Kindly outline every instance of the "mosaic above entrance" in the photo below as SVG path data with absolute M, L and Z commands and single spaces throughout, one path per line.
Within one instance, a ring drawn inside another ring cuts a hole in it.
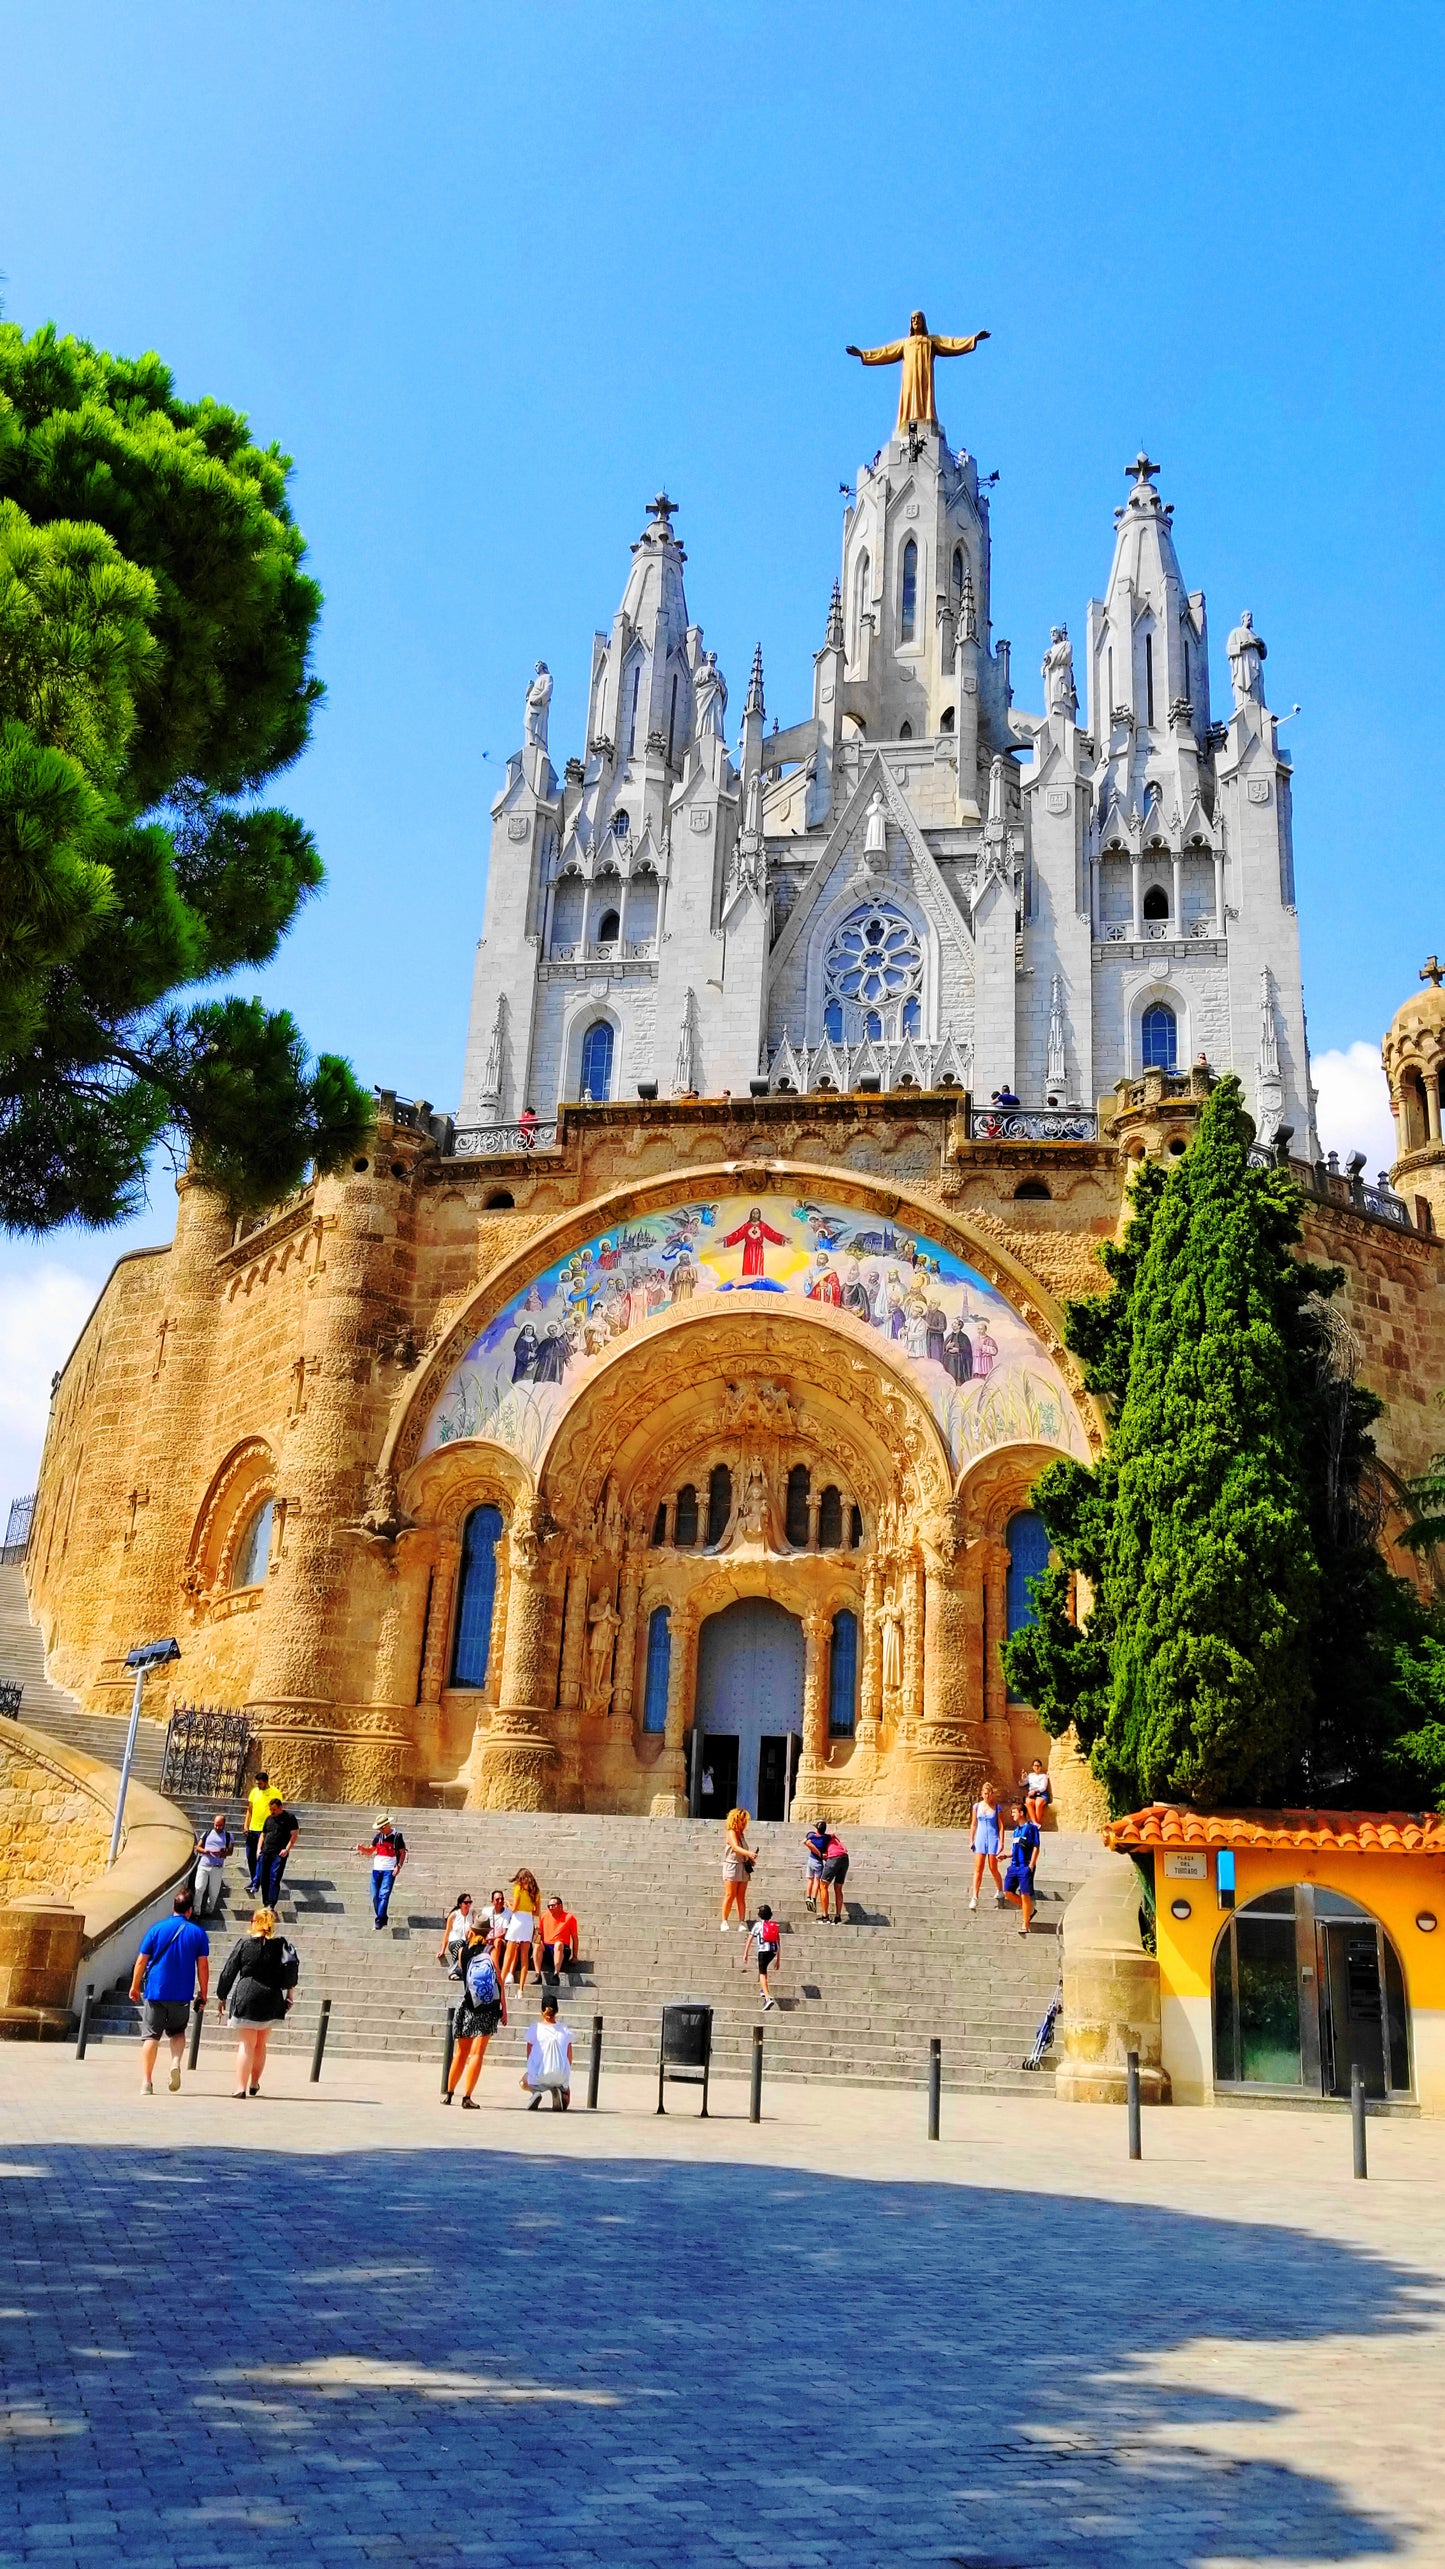
M 548 1266 L 482 1330 L 449 1378 L 426 1426 L 421 1453 L 465 1439 L 488 1439 L 535 1463 L 559 1420 L 619 1340 L 638 1336 L 669 1317 L 737 1293 L 782 1295 L 856 1340 L 873 1344 L 913 1375 L 938 1420 L 956 1469 L 993 1447 L 1021 1441 L 1052 1444 L 1087 1459 L 1086 1442 L 1058 1367 L 1016 1311 L 978 1272 L 927 1236 L 865 1213 L 789 1196 L 738 1196 L 630 1218 Z

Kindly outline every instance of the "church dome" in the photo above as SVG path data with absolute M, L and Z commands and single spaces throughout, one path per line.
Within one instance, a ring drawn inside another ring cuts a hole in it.
M 1396 1012 L 1389 1029 L 1386 1043 L 1405 1044 L 1412 1038 L 1427 1034 L 1438 1038 L 1445 1030 L 1445 988 L 1431 980 L 1406 1000 Z

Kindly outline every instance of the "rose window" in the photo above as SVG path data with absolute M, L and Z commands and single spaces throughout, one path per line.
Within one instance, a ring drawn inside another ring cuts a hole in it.
M 904 914 L 887 904 L 857 908 L 841 923 L 829 947 L 824 969 L 824 1011 L 826 1031 L 835 1040 L 857 1042 L 869 1037 L 893 1042 L 919 1030 L 923 959 L 917 931 Z

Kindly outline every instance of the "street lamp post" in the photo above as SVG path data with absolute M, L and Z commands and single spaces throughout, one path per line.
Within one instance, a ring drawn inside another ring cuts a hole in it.
M 181 1656 L 176 1639 L 168 1638 L 137 1647 L 127 1654 L 125 1665 L 135 1670 L 134 1690 L 126 1743 L 122 1759 L 112 1833 L 106 1870 L 114 1866 L 121 1842 L 125 1802 L 135 1753 L 145 1678 L 150 1669 L 178 1660 Z

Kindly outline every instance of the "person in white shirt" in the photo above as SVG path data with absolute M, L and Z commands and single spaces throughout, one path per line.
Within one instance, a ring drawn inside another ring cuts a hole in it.
M 549 1996 L 542 2000 L 540 2020 L 529 2029 L 527 2061 L 520 2085 L 530 2096 L 529 2110 L 539 2110 L 544 2094 L 551 2092 L 553 2110 L 566 2111 L 570 2104 L 573 2039 L 570 2029 L 558 2021 L 556 1998 Z
M 199 1919 L 220 1909 L 224 1879 L 225 1859 L 232 1850 L 233 1839 L 226 1825 L 226 1812 L 215 1813 L 210 1829 L 197 1840 L 197 1861 L 194 1879 L 194 1916 Z

